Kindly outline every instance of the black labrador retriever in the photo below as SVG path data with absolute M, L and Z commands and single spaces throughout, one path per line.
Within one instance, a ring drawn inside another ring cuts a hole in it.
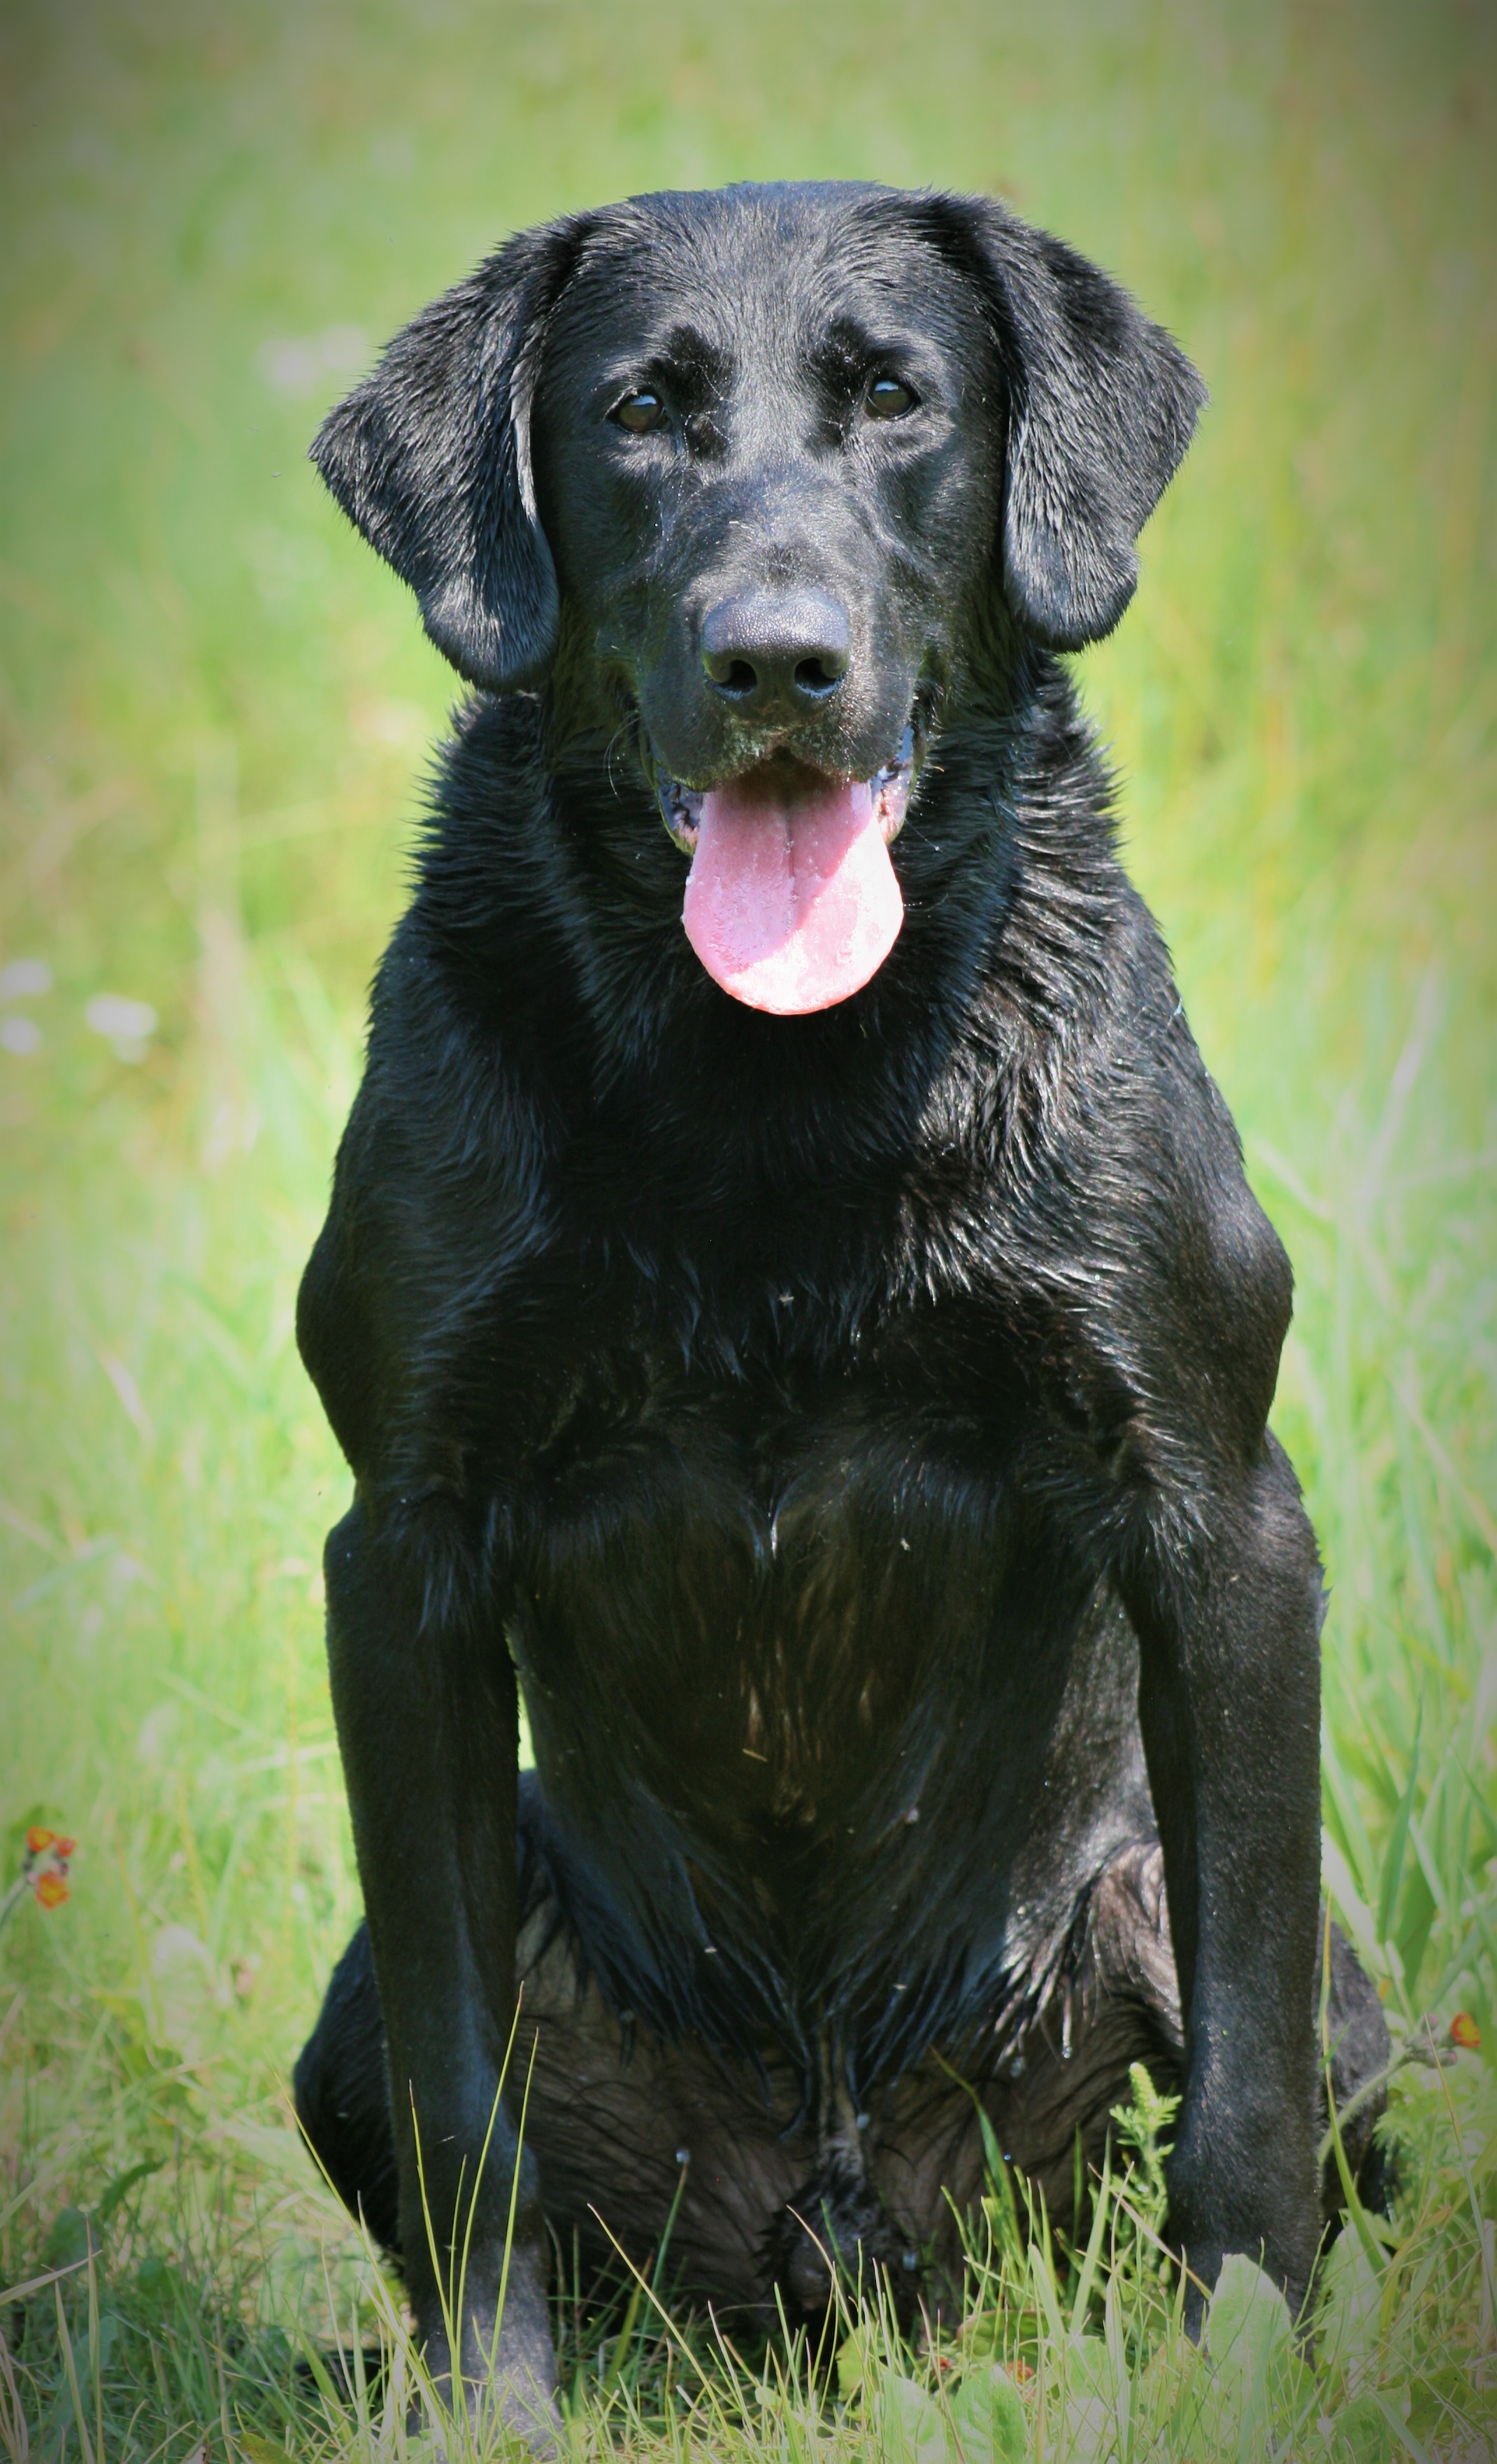
M 326 1557 L 332 1688 L 367 1910 L 296 2075 L 301 2120 L 333 2182 L 400 2260 L 431 2359 L 545 2447 L 553 2424 L 546 2237 L 648 2255 L 681 2188 L 671 2253 L 685 2289 L 770 2316 L 826 2305 L 829 2265 L 887 2274 L 907 2310 L 956 2263 L 951 2212 L 982 2187 L 976 2090 L 1008 2156 L 1068 2217 L 1076 2144 L 1094 2161 L 1134 2058 L 1184 2089 L 1169 2178 L 1173 2234 L 1205 2285 L 1228 2250 L 1258 2254 L 1298 2304 L 1333 2201 L 1316 2180 L 1322 2010 L 1341 2097 L 1378 2068 L 1387 2043 L 1376 2001 L 1338 1935 L 1321 1994 L 1317 1747 L 1322 1572 L 1292 1470 L 1266 1425 L 1291 1300 L 1287 1257 L 1245 1184 L 1234 1127 L 1196 1051 L 1156 928 L 1117 865 L 1109 779 L 1057 657 L 1109 632 L 1135 586 L 1135 537 L 1185 451 L 1204 393 L 1185 356 L 1107 277 L 989 201 L 852 185 L 648 196 L 521 234 L 414 320 L 319 433 L 314 458 L 352 521 L 415 590 L 429 633 L 473 690 L 445 753 L 414 898 L 377 978 L 366 1069 L 300 1301 L 299 1343 L 357 1483 Z M 442 2282 L 466 2246 L 459 2357 L 443 2328 Z M 517 1684 L 537 1769 L 517 1776 Z M 1367 2155 L 1376 2096 L 1347 2137 Z

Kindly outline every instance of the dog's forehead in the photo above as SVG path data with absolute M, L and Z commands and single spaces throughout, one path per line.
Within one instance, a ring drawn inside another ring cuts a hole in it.
M 914 326 L 935 339 L 958 333 L 971 305 L 961 278 L 922 231 L 914 202 L 894 191 L 846 184 L 673 192 L 629 200 L 595 218 L 557 312 L 554 337 L 562 356 L 668 353 L 676 336 L 689 335 L 733 361 L 760 349 L 779 356 L 804 346 L 833 327 L 862 327 L 873 335 Z

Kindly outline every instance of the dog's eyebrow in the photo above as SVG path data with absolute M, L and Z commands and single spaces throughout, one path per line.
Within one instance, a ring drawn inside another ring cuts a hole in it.
M 815 376 L 838 390 L 851 390 L 861 385 L 871 370 L 908 368 L 928 382 L 930 352 L 921 338 L 911 332 L 877 332 L 857 319 L 843 317 L 830 322 L 807 341 L 804 354 L 804 363 Z
M 726 350 L 692 324 L 680 320 L 661 330 L 641 319 L 632 339 L 621 334 L 611 339 L 605 357 L 593 368 L 593 393 L 600 403 L 625 385 L 661 385 L 682 409 L 694 415 L 709 411 L 725 397 L 732 384 L 733 363 Z
M 866 331 L 851 319 L 840 319 L 808 339 L 803 355 L 806 363 L 816 374 L 829 378 L 835 383 L 854 385 L 862 381 L 873 354 Z
M 660 340 L 650 345 L 651 363 L 691 378 L 715 392 L 721 392 L 730 382 L 733 365 L 724 348 L 689 322 L 679 322 L 671 326 Z

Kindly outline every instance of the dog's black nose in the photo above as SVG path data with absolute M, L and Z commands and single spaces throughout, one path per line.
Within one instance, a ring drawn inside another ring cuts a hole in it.
M 816 591 L 784 595 L 746 590 L 718 603 L 705 616 L 701 635 L 702 665 L 710 687 L 746 714 L 756 715 L 777 705 L 790 712 L 809 710 L 834 694 L 843 680 L 850 656 L 850 631 L 847 612 L 836 600 Z

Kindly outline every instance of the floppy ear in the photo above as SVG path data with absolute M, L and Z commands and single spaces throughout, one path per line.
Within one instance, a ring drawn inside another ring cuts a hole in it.
M 1024 224 L 989 199 L 953 197 L 935 200 L 988 305 L 1008 397 L 1002 557 L 1003 586 L 1011 608 L 1032 632 L 1053 649 L 1075 649 L 1109 633 L 1120 619 L 1137 583 L 1135 539 L 1184 453 L 1207 392 L 1199 375 L 1170 335 L 1145 319 L 1126 292 L 1058 240 Z
M 423 312 L 391 341 L 372 374 L 329 415 L 314 440 L 311 456 L 336 498 L 363 536 L 415 591 L 429 636 L 464 677 L 487 691 L 506 692 L 539 679 L 555 650 L 558 611 L 556 571 L 535 510 L 529 423 L 545 321 L 576 257 L 586 225 L 578 217 L 518 235 Z

